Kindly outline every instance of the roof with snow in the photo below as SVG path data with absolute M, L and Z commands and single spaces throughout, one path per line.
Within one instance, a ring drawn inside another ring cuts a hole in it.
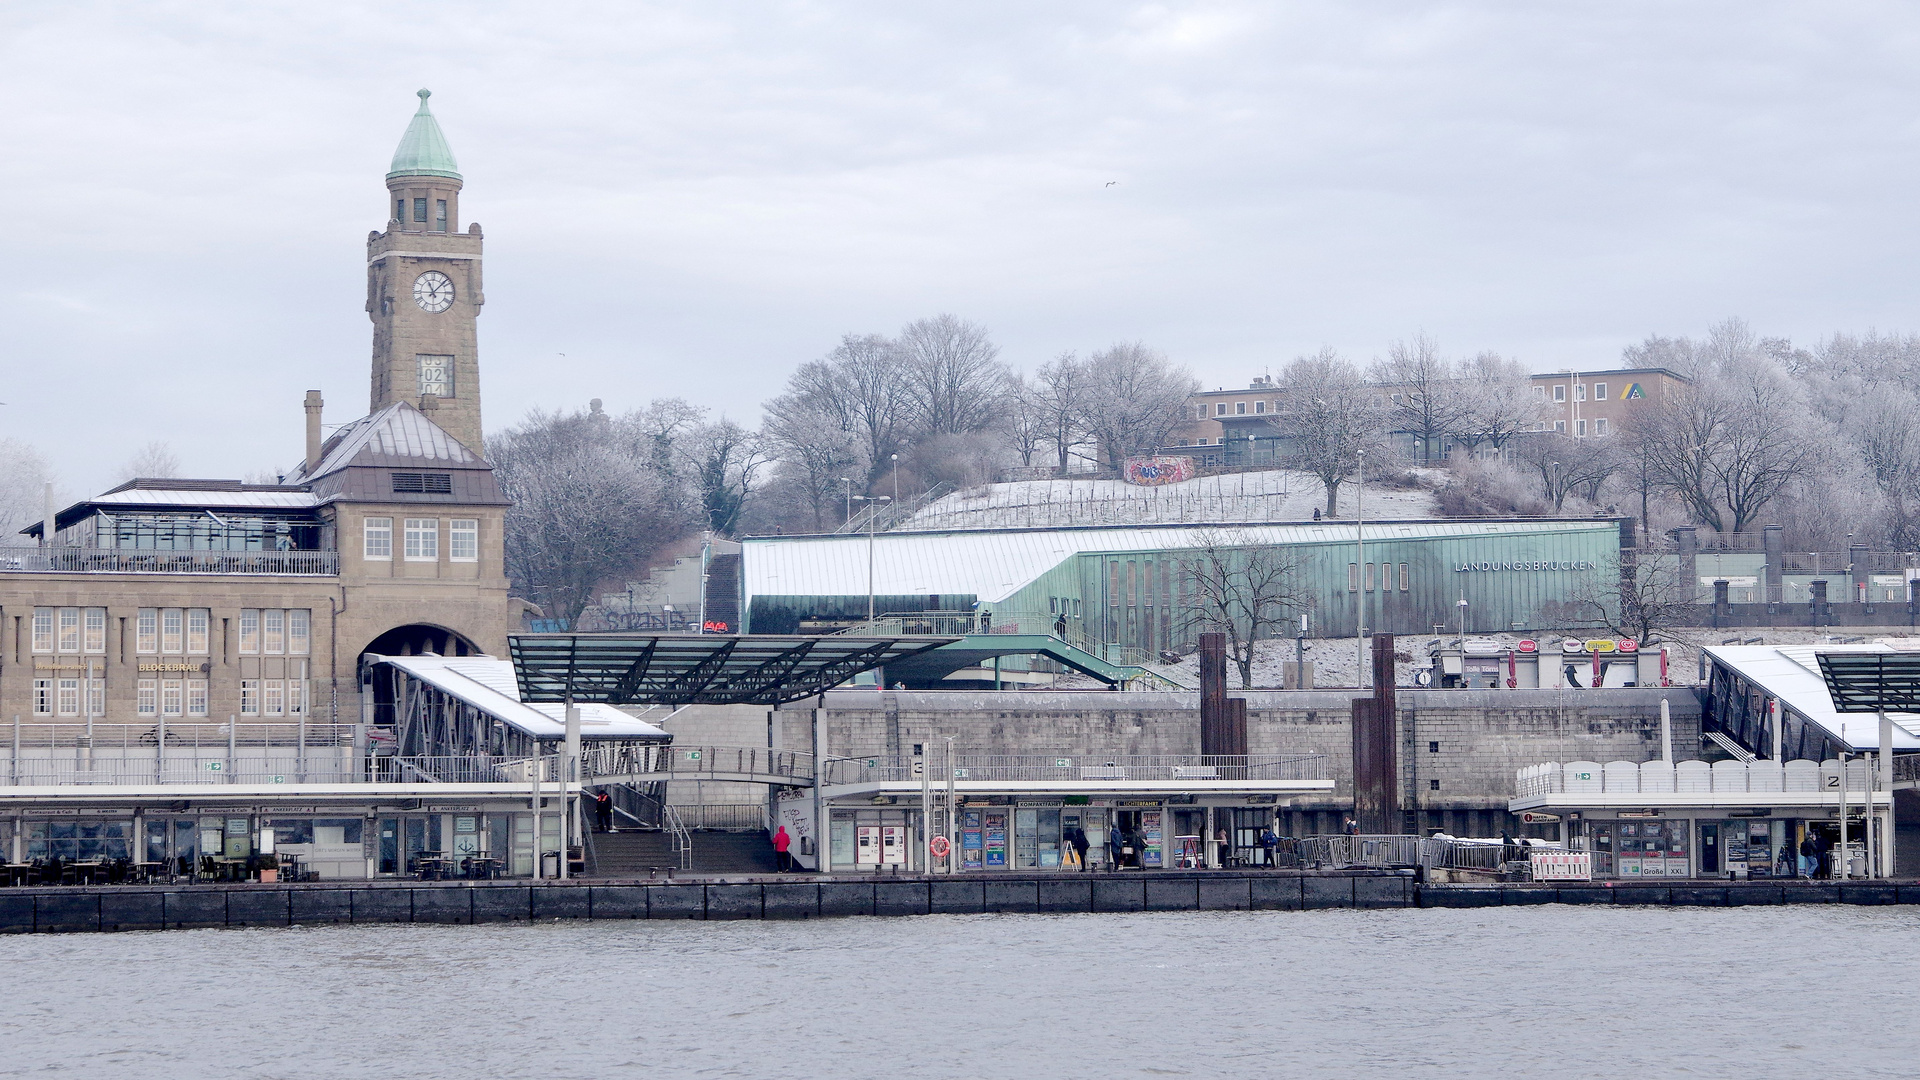
M 522 703 L 512 662 L 490 657 L 448 657 L 423 655 L 378 657 L 375 662 L 386 663 L 538 739 L 559 739 L 565 736 L 564 704 Z M 582 702 L 577 705 L 581 716 L 581 737 L 587 740 L 668 740 L 668 734 L 657 725 L 604 703 Z
M 1071 557 L 1082 554 L 1178 550 L 1203 546 L 1205 535 L 1231 534 L 1234 546 L 1351 543 L 1356 533 L 1353 522 L 1324 521 L 1295 524 L 1146 525 L 1111 528 L 1018 529 L 880 533 L 872 537 L 872 592 L 878 595 L 966 594 L 988 604 L 1001 602 Z M 861 535 L 757 538 L 743 540 L 743 593 L 749 604 L 754 596 L 866 596 L 869 591 L 869 537 Z M 1457 536 L 1521 535 L 1617 528 L 1611 519 L 1508 521 L 1386 521 L 1365 523 L 1364 536 L 1367 542 Z
M 486 461 L 445 431 L 412 404 L 403 401 L 385 407 L 368 416 L 343 426 L 323 446 L 320 464 L 309 473 L 302 467 L 290 480 L 304 483 L 349 467 L 387 467 L 490 468 Z
M 1835 740 L 1859 751 L 1879 748 L 1879 729 L 1877 715 L 1838 712 L 1820 670 L 1819 655 L 1899 654 L 1920 652 L 1920 639 L 1904 639 L 1908 643 L 1884 642 L 1846 645 L 1706 646 L 1702 651 L 1812 723 L 1826 730 Z M 1920 750 L 1920 714 L 1889 712 L 1893 725 L 1893 752 Z

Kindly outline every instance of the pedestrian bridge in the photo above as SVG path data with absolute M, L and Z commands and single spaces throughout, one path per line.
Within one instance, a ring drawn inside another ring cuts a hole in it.
M 692 746 L 678 744 L 655 747 L 621 746 L 593 747 L 582 750 L 582 781 L 591 786 L 609 784 L 645 784 L 676 780 L 723 781 L 806 787 L 814 785 L 814 757 L 812 753 L 748 747 Z

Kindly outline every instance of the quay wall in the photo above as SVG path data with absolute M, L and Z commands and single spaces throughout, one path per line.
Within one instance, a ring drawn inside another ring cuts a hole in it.
M 996 875 L 992 880 L 935 878 L 790 881 L 467 883 L 411 882 L 357 886 L 295 885 L 36 887 L 0 890 L 0 933 L 52 933 L 379 923 L 465 924 L 561 920 L 687 920 L 799 919 L 940 914 L 1362 909 L 1520 906 L 1546 903 L 1721 907 L 1810 903 L 1867 905 L 1920 904 L 1920 883 L 1687 883 L 1668 885 L 1436 885 L 1419 883 L 1406 874 L 1214 871 L 1201 873 L 1137 873 L 1032 876 Z

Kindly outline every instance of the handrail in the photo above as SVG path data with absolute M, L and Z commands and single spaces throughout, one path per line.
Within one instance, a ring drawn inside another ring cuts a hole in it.
M 253 574 L 262 575 L 336 576 L 339 572 L 339 552 L 318 550 L 264 551 L 163 550 L 66 546 L 46 547 L 0 547 L 0 572 L 59 573 Z
M 691 746 L 679 744 L 670 746 L 652 745 L 590 749 L 582 752 L 582 768 L 584 777 L 609 776 L 657 775 L 683 779 L 697 779 L 716 775 L 786 777 L 803 782 L 811 779 L 814 771 L 812 753 L 756 747 Z
M 663 807 L 662 823 L 669 836 L 671 848 L 675 853 L 681 869 L 692 870 L 692 836 L 681 817 L 676 807 L 666 803 Z
M 1329 778 L 1327 760 L 1322 754 L 1274 756 L 1223 755 L 1087 756 L 1065 755 L 960 755 L 954 759 L 954 780 L 977 782 L 1116 781 L 1324 781 Z M 874 756 L 830 759 L 825 763 L 824 783 L 834 786 L 863 783 L 894 783 L 915 780 L 912 758 Z

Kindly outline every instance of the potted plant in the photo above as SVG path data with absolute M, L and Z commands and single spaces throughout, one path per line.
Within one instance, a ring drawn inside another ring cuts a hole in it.
M 258 880 L 262 883 L 276 883 L 279 870 L 277 856 L 272 854 L 260 855 L 257 860 Z

